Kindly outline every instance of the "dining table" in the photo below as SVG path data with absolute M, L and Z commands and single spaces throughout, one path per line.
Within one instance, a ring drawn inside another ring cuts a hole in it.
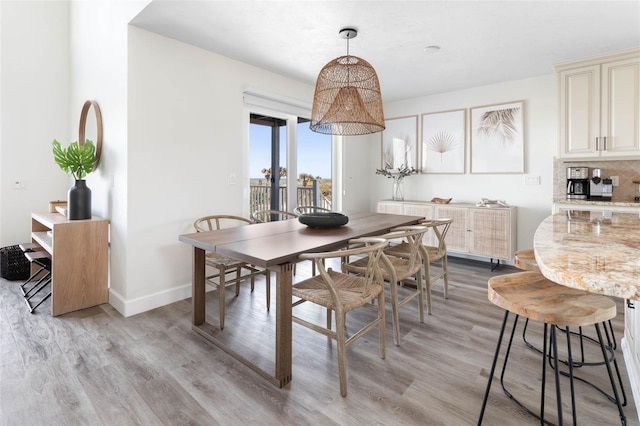
M 192 330 L 216 345 L 278 387 L 286 386 L 292 379 L 292 298 L 293 268 L 301 253 L 330 251 L 345 246 L 349 240 L 361 237 L 383 234 L 396 227 L 417 224 L 426 218 L 422 216 L 414 216 L 365 212 L 351 212 L 347 214 L 349 220 L 346 225 L 334 228 L 312 228 L 301 223 L 296 219 L 254 224 L 218 230 L 180 235 L 178 240 L 193 246 L 192 293 Z M 233 336 L 233 323 L 227 325 L 222 330 L 217 326 L 215 317 L 206 315 L 205 288 L 205 252 L 215 252 L 275 272 L 276 278 L 275 311 L 275 359 L 268 359 L 260 351 L 261 345 L 234 344 L 241 336 Z

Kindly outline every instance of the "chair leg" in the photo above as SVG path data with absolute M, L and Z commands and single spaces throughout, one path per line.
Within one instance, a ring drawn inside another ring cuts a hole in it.
M 346 347 L 345 342 L 346 338 L 345 333 L 345 312 L 336 312 L 336 332 L 338 360 L 340 387 L 341 396 L 346 397 L 347 393 L 347 384 L 346 361 Z
M 236 286 L 235 295 L 236 297 L 239 296 L 241 280 L 241 267 L 236 267 Z
M 615 381 L 613 375 L 609 359 L 600 328 L 599 324 L 595 324 L 595 326 L 600 346 L 610 381 L 618 409 L 621 422 L 622 425 L 626 425 L 626 417 L 623 411 L 620 399 Z M 617 362 L 615 366 L 617 368 Z M 618 376 L 619 380 L 621 378 Z M 606 324 L 605 327 L 606 330 Z M 615 357 L 614 360 L 615 363 Z
M 219 270 L 218 298 L 219 300 L 219 321 L 221 331 L 224 327 L 225 317 L 225 284 L 226 272 L 223 266 Z
M 379 327 L 379 331 L 380 357 L 385 360 L 386 354 L 386 337 L 385 330 L 386 326 L 385 323 L 385 313 L 384 292 L 380 292 L 378 299 L 378 305 Z
M 421 271 L 419 271 L 416 276 L 417 289 L 418 293 L 419 301 L 419 319 L 421 323 L 424 323 L 424 289 L 422 281 L 422 276 Z
M 448 266 L 447 255 L 445 254 L 442 259 L 441 262 L 443 276 L 444 282 L 444 298 L 448 300 Z
M 394 334 L 394 345 L 399 346 L 400 337 L 399 324 L 398 301 L 397 289 L 398 283 L 396 282 L 390 282 L 390 289 L 392 305 L 392 319 Z

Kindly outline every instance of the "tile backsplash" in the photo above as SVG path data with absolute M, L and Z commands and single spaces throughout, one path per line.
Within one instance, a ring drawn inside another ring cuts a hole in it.
M 564 199 L 566 196 L 566 171 L 567 167 L 578 167 L 601 168 L 601 177 L 619 176 L 619 185 L 614 187 L 611 201 L 616 202 L 632 202 L 636 195 L 637 185 L 633 184 L 633 180 L 640 181 L 640 160 L 623 160 L 601 161 L 569 161 L 555 158 L 553 167 L 554 173 L 554 183 L 553 192 L 554 200 Z M 589 176 L 591 178 L 591 170 Z

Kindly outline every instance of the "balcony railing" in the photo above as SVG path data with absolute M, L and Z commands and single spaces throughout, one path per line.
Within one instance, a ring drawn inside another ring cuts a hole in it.
M 331 200 L 328 199 L 320 192 L 318 183 L 315 179 L 312 186 L 308 187 L 297 186 L 297 206 L 316 206 L 331 209 Z M 250 185 L 250 214 L 256 211 L 271 209 L 271 186 L 265 185 Z M 289 211 L 287 203 L 287 195 L 288 187 L 284 186 L 279 188 L 279 205 L 278 210 Z

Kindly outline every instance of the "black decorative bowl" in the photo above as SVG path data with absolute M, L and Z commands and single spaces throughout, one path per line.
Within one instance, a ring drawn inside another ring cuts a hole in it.
M 336 228 L 347 224 L 349 220 L 348 216 L 335 212 L 317 212 L 315 213 L 309 213 L 303 214 L 298 217 L 299 222 L 311 228 Z

